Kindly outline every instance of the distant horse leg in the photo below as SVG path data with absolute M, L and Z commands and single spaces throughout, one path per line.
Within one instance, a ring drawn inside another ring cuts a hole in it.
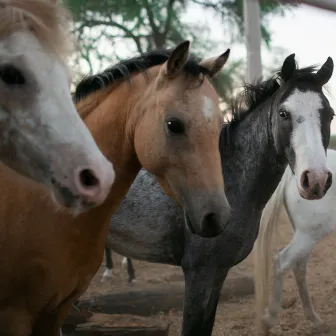
M 227 274 L 228 270 L 218 269 L 211 267 L 207 267 L 203 266 L 200 270 L 196 271 L 192 270 L 184 270 L 185 278 L 185 292 L 183 312 L 183 322 L 181 336 L 192 336 L 196 335 L 209 336 L 211 335 L 215 319 L 216 311 L 221 289 Z
M 101 282 L 103 282 L 107 279 L 112 279 L 113 277 L 112 268 L 113 270 L 113 261 L 111 255 L 111 251 L 106 245 L 105 248 L 105 252 L 106 266 L 101 279 Z
M 128 279 L 128 283 L 130 284 L 134 284 L 136 282 L 135 275 L 135 270 L 133 266 L 132 261 L 130 258 L 127 258 L 127 265 Z
M 307 264 L 309 256 L 302 260 L 297 262 L 294 267 L 293 270 L 298 288 L 300 297 L 302 304 L 305 316 L 309 320 L 313 323 L 314 327 L 319 327 L 323 326 L 323 321 L 319 317 L 315 311 L 312 303 L 307 284 Z
M 281 306 L 284 277 L 287 271 L 293 268 L 298 261 L 308 257 L 315 243 L 314 240 L 308 235 L 298 231 L 296 231 L 291 242 L 275 256 L 274 261 L 274 276 L 272 294 L 271 302 L 268 309 L 263 319 L 265 329 L 266 333 L 277 321 L 277 316 L 282 308 Z
M 46 336 L 44 335 L 53 336 L 58 336 L 62 335 L 61 329 L 56 317 L 53 315 L 49 315 L 51 316 L 44 316 L 38 319 L 34 325 L 33 330 L 31 334 L 31 336 Z

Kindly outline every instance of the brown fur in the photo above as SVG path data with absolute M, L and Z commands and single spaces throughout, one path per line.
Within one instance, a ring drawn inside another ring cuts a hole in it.
M 187 195 L 223 187 L 218 141 L 222 118 L 218 106 L 218 98 L 214 89 L 206 77 L 202 83 L 190 87 L 191 81 L 182 71 L 176 78 L 167 80 L 161 73 L 164 65 L 151 68 L 148 72 L 147 80 L 141 73 L 133 76 L 131 85 L 122 82 L 107 94 L 94 93 L 78 103 L 78 108 L 103 153 L 113 162 L 116 172 L 116 180 L 107 200 L 103 205 L 77 217 L 73 217 L 64 211 L 58 210 L 40 186 L 19 176 L 4 166 L 0 167 L 1 200 L 0 205 L 0 214 L 2 219 L 0 227 L 0 286 L 3 290 L 0 297 L 0 325 L 1 335 L 10 336 L 59 336 L 59 330 L 73 303 L 86 289 L 101 263 L 110 217 L 127 191 L 142 165 L 157 176 L 163 185 L 178 199 Z M 164 137 L 162 118 L 168 113 L 172 113 L 184 119 L 188 128 L 188 139 L 177 144 Z M 206 95 L 214 102 L 214 119 L 210 122 L 205 121 L 202 114 L 200 99 Z

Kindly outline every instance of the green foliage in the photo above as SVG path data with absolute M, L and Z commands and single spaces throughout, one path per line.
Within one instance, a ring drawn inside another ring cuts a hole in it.
M 219 16 L 223 25 L 223 31 L 231 32 L 231 41 L 243 42 L 243 0 L 121 0 L 66 0 L 74 19 L 74 32 L 79 41 L 80 51 L 75 63 L 81 69 L 88 67 L 85 72 L 98 68 L 99 69 L 119 59 L 138 53 L 143 53 L 150 50 L 172 47 L 183 40 L 188 39 L 192 41 L 192 50 L 200 56 L 204 56 L 204 51 L 208 51 L 214 48 L 216 42 L 211 39 L 210 29 L 198 22 L 196 17 L 192 24 L 186 23 L 184 19 L 188 6 L 197 6 L 203 10 L 211 12 Z M 235 80 L 242 71 L 243 62 L 231 62 L 215 81 L 217 89 L 223 100 L 227 101 L 232 93 Z M 263 41 L 269 46 L 271 42 L 271 35 L 267 27 L 267 17 L 274 14 L 283 14 L 285 7 L 279 5 L 278 1 L 261 1 L 261 19 L 262 25 L 261 29 Z

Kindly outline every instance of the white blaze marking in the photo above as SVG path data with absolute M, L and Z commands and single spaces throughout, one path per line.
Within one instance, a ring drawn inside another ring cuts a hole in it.
M 102 189 L 102 195 L 106 195 L 114 179 L 114 172 L 111 165 L 99 149 L 90 132 L 81 119 L 73 103 L 69 88 L 69 70 L 58 56 L 44 50 L 39 40 L 29 31 L 20 31 L 0 40 L 0 59 L 9 64 L 13 63 L 35 80 L 28 80 L 21 94 L 19 87 L 9 94 L 3 89 L 4 85 L 0 86 L 0 97 L 2 101 L 0 108 L 0 145 L 16 147 L 16 155 L 5 155 L 9 151 L 0 151 L 0 158 L 4 162 L 25 175 L 43 183 L 51 190 L 50 181 L 51 177 L 55 178 L 60 184 L 72 191 L 76 195 L 81 195 L 75 183 L 75 172 L 82 167 L 93 168 L 101 181 Z M 36 95 L 29 99 L 25 98 L 25 93 L 27 89 Z M 77 209 L 83 209 L 82 205 Z
M 211 99 L 209 97 L 205 96 L 204 99 L 203 109 L 203 113 L 207 121 L 211 121 L 213 116 L 213 103 Z
M 308 169 L 320 172 L 327 170 L 326 161 L 326 156 L 322 141 L 321 127 L 320 123 L 319 110 L 323 107 L 321 98 L 319 94 L 311 91 L 303 92 L 297 89 L 288 98 L 285 102 L 284 105 L 291 115 L 293 128 L 291 142 L 296 155 L 295 175 L 299 178 L 304 170 Z

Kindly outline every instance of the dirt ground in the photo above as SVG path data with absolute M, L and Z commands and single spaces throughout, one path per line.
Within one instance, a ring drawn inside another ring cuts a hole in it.
M 308 281 L 309 287 L 317 313 L 330 326 L 336 326 L 336 234 L 326 238 L 315 247 L 311 256 L 308 271 Z M 256 335 L 254 324 L 254 297 L 252 295 L 241 298 L 233 298 L 228 301 L 221 302 L 218 307 L 213 336 L 247 336 Z M 323 332 L 314 330 L 308 321 L 304 320 L 297 289 L 291 272 L 286 278 L 285 284 L 284 297 L 285 302 L 296 298 L 295 304 L 282 312 L 277 326 L 272 329 L 271 335 L 275 336 L 286 335 L 290 336 L 309 335 L 321 335 L 336 336 L 336 331 Z M 137 282 L 133 288 L 138 289 L 152 288 L 156 286 L 169 286 L 174 284 L 174 280 L 182 273 L 180 268 L 163 265 L 134 261 L 134 265 L 136 272 Z M 121 267 L 121 257 L 113 253 L 114 268 L 114 278 L 104 283 L 100 282 L 103 264 L 84 296 L 89 296 L 101 293 L 129 291 L 131 287 L 127 286 L 127 271 Z M 170 336 L 179 336 L 182 315 L 180 311 L 172 311 L 168 314 L 157 314 L 155 318 L 170 322 Z M 274 247 L 274 251 L 284 246 L 290 239 L 292 235 L 292 230 L 289 225 L 282 224 L 276 239 L 277 243 Z M 248 274 L 252 274 L 252 257 L 250 256 L 243 262 L 235 268 Z

